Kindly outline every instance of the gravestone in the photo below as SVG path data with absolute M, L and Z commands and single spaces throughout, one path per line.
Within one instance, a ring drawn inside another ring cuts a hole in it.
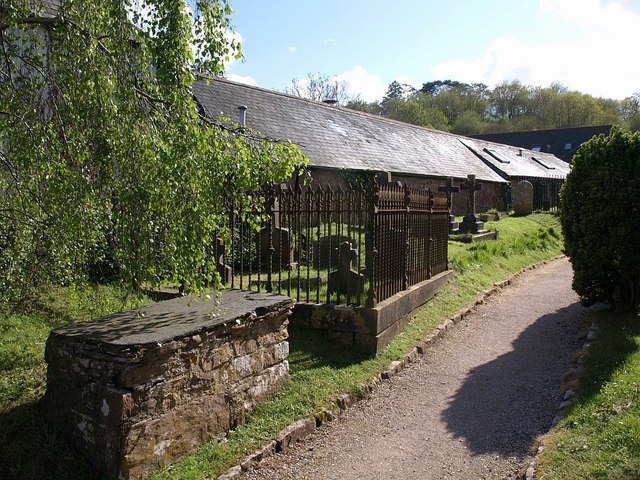
M 534 188 L 531 182 L 524 180 L 517 183 L 513 189 L 513 206 L 515 214 L 516 215 L 522 216 L 531 214 L 533 210 Z
M 453 193 L 456 193 L 460 191 L 460 188 L 453 185 L 453 177 L 448 177 L 447 182 L 444 187 L 439 187 L 438 190 L 439 192 L 446 193 L 447 199 L 448 208 L 450 212 L 449 217 L 449 233 L 455 233 L 458 231 L 459 227 L 458 223 L 455 220 L 455 216 L 451 214 L 452 197 Z
M 338 268 L 340 264 L 339 246 L 346 242 L 349 243 L 350 247 L 355 248 L 359 247 L 356 239 L 342 235 L 329 235 L 320 238 L 318 241 L 314 242 L 313 252 L 314 268 L 320 269 L 327 268 Z
M 358 255 L 357 249 L 353 248 L 349 242 L 345 241 L 339 247 L 340 253 L 336 256 L 340 258 L 340 263 L 337 271 L 329 273 L 328 288 L 330 293 L 336 293 L 348 295 L 357 295 L 363 292 L 364 286 L 365 276 L 352 268 L 352 262 L 357 259 Z
M 269 268 L 271 252 L 273 251 L 273 256 L 271 260 L 271 266 L 274 271 L 285 269 L 292 269 L 296 267 L 296 263 L 295 258 L 291 232 L 288 228 L 276 227 L 271 228 L 271 239 L 269 239 L 269 232 L 266 228 L 260 232 L 261 264 L 261 268 L 264 272 Z
M 215 248 L 216 268 L 220 276 L 222 284 L 228 286 L 232 284 L 233 271 L 231 266 L 225 263 L 224 259 L 225 255 L 225 243 L 219 238 L 217 238 Z
M 468 175 L 467 179 L 460 186 L 461 189 L 467 191 L 467 211 L 459 227 L 459 231 L 463 233 L 477 233 L 483 231 L 484 224 L 476 214 L 475 208 L 475 192 L 481 189 L 481 184 L 476 179 L 476 175 Z
M 278 271 L 284 269 L 293 269 L 297 265 L 294 254 L 294 244 L 292 240 L 292 234 L 290 230 L 281 226 L 281 215 L 279 202 L 275 199 L 271 211 L 272 215 L 271 232 L 267 227 L 259 232 L 260 258 L 260 266 L 261 270 L 266 272 L 271 266 L 272 271 Z

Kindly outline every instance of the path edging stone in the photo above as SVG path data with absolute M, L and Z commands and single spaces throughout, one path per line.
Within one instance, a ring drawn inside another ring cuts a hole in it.
M 245 472 L 253 468 L 264 459 L 278 452 L 284 451 L 296 442 L 305 438 L 313 433 L 325 423 L 337 419 L 346 411 L 360 400 L 365 398 L 375 392 L 381 383 L 390 379 L 411 364 L 417 361 L 419 356 L 426 354 L 429 347 L 433 345 L 444 336 L 445 332 L 453 327 L 474 311 L 476 307 L 483 304 L 486 300 L 511 284 L 524 273 L 549 263 L 567 257 L 564 255 L 559 255 L 548 260 L 544 260 L 528 266 L 498 282 L 494 283 L 493 287 L 485 290 L 467 305 L 452 316 L 447 318 L 399 360 L 391 362 L 387 369 L 377 375 L 367 383 L 360 386 L 360 395 L 347 393 L 336 396 L 333 402 L 334 408 L 330 410 L 323 409 L 311 418 L 299 420 L 290 425 L 277 434 L 275 439 L 258 452 L 268 449 L 271 444 L 275 444 L 273 453 L 262 456 L 254 454 L 248 456 L 238 465 L 230 468 L 216 480 L 236 480 Z M 535 476 L 528 477 L 529 469 L 534 476 L 535 468 L 533 460 L 527 469 L 526 480 L 535 480 Z M 540 446 L 537 457 L 544 447 Z M 561 417 L 556 421 L 554 417 L 554 426 Z M 283 448 L 282 440 L 286 443 Z

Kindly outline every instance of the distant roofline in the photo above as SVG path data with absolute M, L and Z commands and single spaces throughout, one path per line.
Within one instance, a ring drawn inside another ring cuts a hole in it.
M 228 86 L 236 90 L 236 94 L 240 96 L 257 97 L 264 97 L 267 102 L 278 104 L 280 99 L 292 102 L 291 108 L 295 108 L 296 102 L 300 107 L 307 106 L 313 109 L 323 109 L 322 112 L 330 113 L 329 117 L 333 116 L 336 120 L 341 116 L 345 121 L 359 123 L 356 119 L 364 120 L 378 124 L 383 130 L 386 124 L 393 130 L 403 130 L 408 134 L 422 134 L 432 136 L 435 142 L 439 138 L 462 143 L 466 150 L 470 150 L 473 156 L 478 157 L 483 167 L 491 171 L 491 180 L 482 180 L 498 184 L 508 181 L 509 174 L 500 170 L 481 155 L 468 146 L 464 142 L 481 142 L 483 147 L 509 149 L 508 155 L 517 155 L 519 150 L 525 151 L 527 158 L 533 156 L 534 152 L 526 148 L 511 146 L 485 139 L 475 139 L 470 136 L 466 136 L 411 124 L 387 118 L 382 116 L 343 107 L 332 106 L 320 101 L 312 100 L 281 92 L 242 83 L 219 76 L 196 75 L 194 89 L 206 91 L 208 83 Z M 328 166 L 311 163 L 308 168 L 327 171 L 385 172 L 385 169 L 355 168 L 349 165 L 339 166 Z M 396 175 L 437 179 L 447 175 L 419 173 L 401 169 L 400 165 L 396 165 L 390 172 Z M 553 158 L 555 162 L 562 160 L 551 153 L 541 152 L 537 154 L 542 158 Z M 217 115 L 221 112 L 209 110 L 211 106 L 205 101 L 203 105 L 208 115 Z M 457 179 L 465 179 L 465 175 L 452 175 Z M 199 94 L 194 92 L 196 101 L 198 101 Z M 252 104 L 247 104 L 250 113 Z
M 474 138 L 496 135 L 526 134 L 537 133 L 564 131 L 576 130 L 599 129 L 607 128 L 609 130 L 613 128 L 613 124 L 606 124 L 604 125 L 591 126 L 571 127 L 566 127 L 560 128 L 528 130 L 520 131 L 497 132 L 469 135 L 469 137 Z

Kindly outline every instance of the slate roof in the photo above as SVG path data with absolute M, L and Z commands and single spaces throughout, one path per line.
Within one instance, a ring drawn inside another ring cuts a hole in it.
M 379 171 L 407 175 L 464 178 L 473 173 L 479 181 L 504 182 L 503 178 L 495 172 L 459 140 L 464 137 L 399 122 L 368 114 L 263 89 L 216 78 L 208 83 L 202 80 L 195 83 L 193 89 L 195 97 L 210 118 L 217 118 L 221 115 L 237 122 L 239 116 L 239 105 L 247 106 L 246 126 L 272 139 L 288 140 L 298 145 L 309 159 L 311 167 L 323 168 Z
M 483 161 L 498 173 L 508 179 L 518 177 L 556 178 L 560 177 L 565 178 L 571 169 L 568 163 L 551 154 L 542 152 L 535 152 L 525 149 L 476 139 L 462 138 L 461 142 L 480 157 Z
M 602 134 L 609 135 L 612 125 L 599 126 L 553 129 L 530 131 L 500 133 L 477 135 L 470 136 L 473 138 L 482 139 L 529 149 L 533 149 L 537 144 L 543 152 L 550 153 L 563 160 L 570 162 L 573 156 L 581 144 L 598 134 Z

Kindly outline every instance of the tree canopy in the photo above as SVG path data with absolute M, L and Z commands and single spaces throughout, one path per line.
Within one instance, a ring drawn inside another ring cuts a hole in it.
M 185 1 L 167 0 L 63 0 L 50 0 L 39 7 L 23 0 L 5 0 L 0 10 L 0 295 L 9 298 L 44 281 L 67 283 L 89 278 L 117 277 L 135 287 L 164 280 L 184 280 L 188 289 L 199 289 L 215 277 L 215 262 L 208 253 L 214 235 L 225 235 L 223 195 L 254 191 L 266 183 L 287 180 L 304 160 L 299 150 L 290 144 L 262 140 L 245 131 L 202 118 L 190 90 L 196 77 L 221 74 L 226 60 L 240 54 L 231 34 L 231 10 L 227 0 L 198 0 L 193 12 Z M 255 198 L 250 195 L 237 195 L 245 200 L 245 216 Z
M 481 83 L 465 83 L 453 80 L 437 80 L 424 83 L 419 91 L 395 81 L 390 84 L 381 102 L 350 102 L 347 107 L 368 112 L 374 112 L 397 120 L 465 135 L 488 133 L 615 124 L 634 129 L 640 128 L 640 92 L 621 101 L 595 97 L 568 89 L 560 84 L 554 83 L 547 87 L 532 87 L 515 80 L 500 83 L 492 89 Z
M 306 77 L 301 79 L 293 78 L 289 86 L 285 89 L 285 93 L 292 95 L 317 101 L 334 101 L 340 105 L 345 105 L 350 102 L 358 101 L 357 96 L 352 95 L 348 92 L 347 83 L 343 80 L 333 80 L 327 75 L 317 72 L 313 73 L 308 73 Z

